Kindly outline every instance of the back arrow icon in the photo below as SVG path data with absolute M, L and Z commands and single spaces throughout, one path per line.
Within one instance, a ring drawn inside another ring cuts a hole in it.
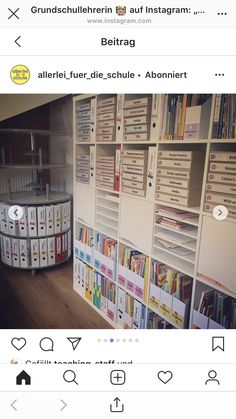
M 63 406 L 60 410 L 60 411 L 64 410 L 67 406 L 67 405 L 62 399 L 60 400 L 63 405 Z
M 20 36 L 14 41 L 18 47 L 22 47 L 21 46 L 18 42 L 18 40 L 22 37 Z
M 15 216 L 17 217 L 18 216 L 17 211 L 18 213 L 18 209 L 17 208 L 14 212 Z
M 17 411 L 17 408 L 14 406 L 17 401 L 17 399 L 15 400 L 11 403 L 11 407 L 16 411 Z

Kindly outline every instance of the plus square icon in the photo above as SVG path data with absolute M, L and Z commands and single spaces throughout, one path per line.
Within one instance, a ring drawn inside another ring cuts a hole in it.
M 110 374 L 110 380 L 111 384 L 116 385 L 121 385 L 125 384 L 126 378 L 126 376 L 125 371 L 121 370 L 112 370 Z

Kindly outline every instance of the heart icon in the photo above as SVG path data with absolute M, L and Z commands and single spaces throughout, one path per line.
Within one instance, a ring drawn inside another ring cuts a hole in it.
M 159 371 L 157 375 L 158 379 L 165 384 L 167 384 L 173 377 L 173 373 L 170 371 Z
M 26 345 L 26 339 L 22 337 L 20 338 L 13 338 L 11 341 L 12 346 L 19 351 Z

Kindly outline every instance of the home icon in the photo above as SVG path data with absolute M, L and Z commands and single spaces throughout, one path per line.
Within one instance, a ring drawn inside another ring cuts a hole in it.
M 19 385 L 25 384 L 26 385 L 31 385 L 31 377 L 23 370 L 16 378 L 16 384 Z

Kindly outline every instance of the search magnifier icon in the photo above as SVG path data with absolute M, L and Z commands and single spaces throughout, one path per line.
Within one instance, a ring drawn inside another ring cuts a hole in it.
M 72 383 L 73 381 L 77 386 L 78 384 L 78 382 L 76 380 L 76 373 L 72 370 L 66 370 L 63 375 L 63 379 L 68 383 Z

